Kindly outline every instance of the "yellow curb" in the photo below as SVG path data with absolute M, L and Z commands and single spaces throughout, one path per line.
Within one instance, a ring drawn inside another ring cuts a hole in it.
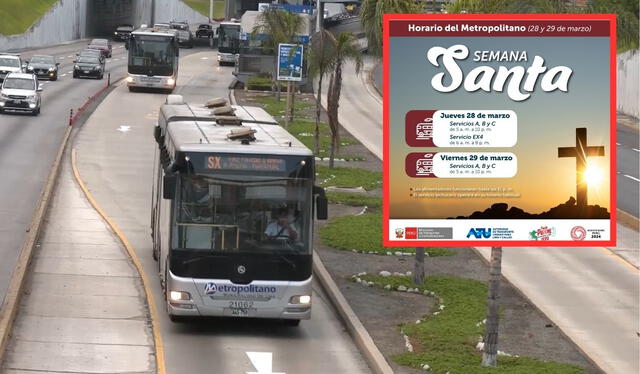
M 55 182 L 59 173 L 61 161 L 69 138 L 72 130 L 72 126 L 68 126 L 44 187 L 29 228 L 27 236 L 20 251 L 19 256 L 12 274 L 10 280 L 1 309 L 0 320 L 0 363 L 1 363 L 9 341 L 11 331 L 19 306 L 25 283 L 26 274 L 33 254 L 33 250 L 44 219 L 53 190 Z
M 148 285 L 149 281 L 136 253 L 134 249 L 124 234 L 115 223 L 97 203 L 81 178 L 77 168 L 76 155 L 76 151 L 73 147 L 71 154 L 71 159 L 73 174 L 79 186 L 84 193 L 87 199 L 93 207 L 107 223 L 120 240 L 126 249 L 135 267 L 140 275 L 145 292 L 150 311 L 153 331 L 156 354 L 156 365 L 158 374 L 166 374 L 164 354 L 164 349 L 161 337 L 158 314 L 154 300 L 152 291 Z

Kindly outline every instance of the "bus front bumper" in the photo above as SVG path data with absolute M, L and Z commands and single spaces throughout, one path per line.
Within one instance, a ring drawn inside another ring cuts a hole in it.
M 255 281 L 248 285 L 236 285 L 228 281 L 216 280 L 204 280 L 178 277 L 169 272 L 169 277 L 167 284 L 169 290 L 166 302 L 168 313 L 175 316 L 247 317 L 252 318 L 283 319 L 294 319 L 298 320 L 311 319 L 311 308 L 312 278 L 302 281 L 275 281 L 271 282 Z M 276 290 L 274 294 L 268 296 L 255 294 L 256 289 L 272 288 Z M 205 286 L 216 290 L 211 293 L 204 293 Z M 230 290 L 231 294 L 224 294 L 225 290 Z M 238 291 L 239 287 L 244 291 Z M 247 293 L 242 293 L 247 289 Z
M 151 77 L 140 75 L 133 75 L 129 74 L 125 79 L 128 87 L 143 87 L 165 89 L 174 89 L 176 85 L 176 81 L 174 77 Z

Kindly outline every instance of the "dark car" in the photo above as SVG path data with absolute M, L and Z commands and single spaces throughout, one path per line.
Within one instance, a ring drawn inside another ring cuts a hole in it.
M 131 25 L 126 25 L 122 24 L 124 25 L 119 25 L 114 33 L 114 40 L 119 41 L 126 41 L 128 40 L 131 33 L 134 29 L 135 28 Z
M 59 63 L 56 62 L 54 56 L 40 55 L 33 55 L 30 60 L 26 61 L 26 69 L 28 73 L 32 73 L 36 75 L 39 79 L 45 78 L 54 81 L 58 79 L 58 69 Z
M 112 47 L 108 39 L 93 39 L 89 44 L 87 48 L 90 49 L 100 50 L 102 55 L 107 58 L 111 58 L 112 56 Z
M 76 54 L 77 57 L 98 57 L 101 62 L 104 66 L 106 59 L 102 54 L 100 50 L 94 49 L 84 49 Z
M 195 34 L 196 38 L 213 38 L 214 33 L 213 30 L 212 25 L 208 24 L 200 24 L 197 29 Z
M 98 57 L 92 56 L 81 56 L 76 60 L 74 61 L 75 63 L 73 71 L 73 78 L 83 77 L 95 77 L 98 79 L 103 79 L 104 71 L 104 65 Z

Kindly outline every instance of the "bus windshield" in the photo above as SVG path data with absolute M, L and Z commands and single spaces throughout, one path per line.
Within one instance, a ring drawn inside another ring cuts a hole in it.
M 287 254 L 310 254 L 311 180 L 302 178 L 293 178 L 224 174 L 211 175 L 181 175 L 176 201 L 176 210 L 173 233 L 173 248 L 206 253 L 253 252 Z
M 218 51 L 224 53 L 231 53 L 235 54 L 239 53 L 239 49 L 240 25 L 220 25 L 218 33 Z
M 167 36 L 135 35 L 130 38 L 129 51 L 129 65 L 128 69 L 130 74 L 139 74 L 161 76 L 173 76 L 177 58 L 176 49 L 173 38 Z

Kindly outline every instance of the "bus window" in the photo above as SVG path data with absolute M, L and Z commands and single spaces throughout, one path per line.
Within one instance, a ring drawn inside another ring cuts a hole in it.
M 218 175 L 212 176 L 197 175 L 181 176 L 180 191 L 176 199 L 177 211 L 174 233 L 174 248 L 179 249 L 218 251 L 232 250 L 247 251 L 279 251 L 310 252 L 309 237 L 310 228 L 308 220 L 311 200 L 308 195 L 311 181 L 306 179 L 261 177 L 246 175 Z

